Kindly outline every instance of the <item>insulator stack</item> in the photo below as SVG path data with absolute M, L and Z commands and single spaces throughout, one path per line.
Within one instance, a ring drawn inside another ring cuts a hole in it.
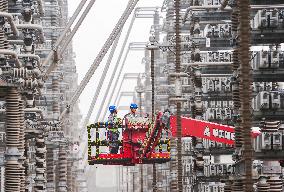
M 51 145 L 47 145 L 47 152 L 46 156 L 47 160 L 46 165 L 47 163 L 47 172 L 46 170 L 47 178 L 47 192 L 54 192 L 55 190 L 55 169 L 54 154 L 53 149 Z
M 170 161 L 171 177 L 172 178 L 171 180 L 170 187 L 171 185 L 170 191 L 176 192 L 177 190 L 177 186 L 178 188 L 177 183 L 177 143 L 176 138 L 172 138 L 171 141 L 170 145 L 171 149 L 171 163 Z
M 232 31 L 234 36 L 238 35 L 237 34 L 238 28 L 239 20 L 238 16 L 239 18 L 239 13 L 238 9 L 234 9 L 231 16 L 232 24 Z
M 232 186 L 232 192 L 244 192 L 245 190 L 244 191 L 245 187 L 244 189 L 244 184 L 242 179 L 236 178 L 234 181 L 233 185 Z
M 67 176 L 67 180 L 68 192 L 73 192 L 72 179 L 73 175 L 72 170 L 73 163 L 71 159 L 68 159 L 67 168 L 67 174 L 68 172 Z
M 240 107 L 240 101 L 239 94 L 240 90 L 239 92 L 238 82 L 234 82 L 232 93 L 233 91 L 233 94 L 234 108 L 238 110 L 238 107 Z
M 182 156 L 182 139 L 181 141 L 182 136 L 181 115 L 182 106 L 182 102 L 178 101 L 176 103 L 176 114 L 177 118 L 176 122 L 177 122 L 176 126 L 177 134 L 177 190 L 179 191 L 183 191 L 183 177 Z M 174 22 L 175 26 L 175 73 L 179 74 L 180 72 L 181 74 L 181 16 L 180 11 L 181 1 L 179 0 L 174 0 L 175 18 Z M 182 87 L 181 78 L 177 76 L 176 79 L 176 89 L 178 89 L 181 91 L 177 91 L 176 90 L 177 95 L 175 96 L 180 98 L 182 94 L 177 93 L 178 92 L 182 93 Z
M 59 162 L 58 164 L 59 176 L 58 190 L 56 191 L 61 192 L 67 192 L 67 159 L 66 146 L 61 145 L 59 149 L 59 154 L 58 158 Z
M 9 160 L 6 162 L 5 173 L 5 192 L 11 192 L 20 191 L 21 187 L 21 179 L 19 174 L 20 166 L 17 160 Z
M 8 49 L 8 44 L 9 44 L 5 36 L 5 33 L 3 29 L 1 27 L 0 32 L 0 49 Z M 3 12 L 8 12 L 8 0 L 0 0 L 0 11 Z
M 76 180 L 76 176 L 73 172 L 72 177 L 72 182 L 71 183 L 73 192 L 76 192 L 77 184 Z
M 270 186 L 268 182 L 267 184 L 267 178 L 265 177 L 260 177 L 258 183 L 256 184 L 257 190 L 257 192 L 269 192 Z
M 280 124 L 278 130 L 282 132 L 284 132 L 284 124 Z
M 243 142 L 243 138 L 241 132 L 241 127 L 237 124 L 236 123 L 235 130 L 235 137 L 237 138 L 235 143 L 236 147 L 240 147 L 238 148 L 242 147 Z
M 18 161 L 20 154 L 18 150 L 19 145 L 20 141 L 20 124 L 19 101 L 19 96 L 18 92 L 16 88 L 10 88 L 6 96 L 6 146 L 7 150 L 6 154 L 5 177 L 5 191 L 7 192 L 11 192 L 20 191 L 21 185 L 21 178 L 19 173 L 20 169 L 20 165 Z
M 54 151 L 56 155 L 56 159 L 54 163 L 55 167 L 55 183 L 56 191 L 58 191 L 59 181 L 59 175 L 60 177 L 59 172 L 60 174 L 59 165 L 59 156 L 58 158 L 59 154 L 59 148 L 57 147 L 55 151 Z
M 270 186 L 270 189 L 267 191 L 272 192 L 282 192 L 283 190 L 283 181 L 278 177 L 280 176 L 271 176 L 267 181 Z
M 28 178 L 30 175 L 29 165 L 30 161 L 30 155 L 29 157 L 28 152 L 30 145 L 30 139 L 25 138 L 25 151 L 24 153 L 26 158 L 24 163 L 25 173 L 26 178 Z M 27 189 L 28 187 L 31 183 L 30 183 L 29 179 L 25 179 L 25 185 Z
M 25 192 L 26 179 L 25 174 L 25 170 L 24 163 L 26 159 L 25 152 L 25 125 L 24 110 L 23 112 L 24 107 L 23 100 L 21 100 L 19 101 L 19 105 L 20 123 L 20 136 L 19 134 L 20 140 L 20 144 L 18 148 L 21 155 L 21 157 L 19 159 L 20 165 L 20 169 L 21 185 L 20 192 Z
M 17 90 L 15 89 L 17 88 L 11 88 L 8 92 L 6 102 L 6 118 L 7 124 L 6 133 L 6 143 L 7 147 L 19 147 L 20 131 L 20 123 L 19 104 L 19 95 Z
M 35 192 L 41 192 L 45 191 L 46 187 L 45 170 L 46 172 L 46 160 L 45 162 L 46 156 L 46 148 L 45 143 L 44 136 L 40 134 L 36 139 L 36 169 L 35 188 Z
M 0 11 L 3 12 L 8 12 L 8 0 L 1 0 L 0 3 Z
M 225 182 L 224 191 L 225 192 L 232 192 L 232 182 L 229 180 Z
M 20 132 L 19 136 L 20 140 L 20 143 L 18 148 L 21 154 L 24 155 L 25 145 L 25 120 L 24 113 L 23 108 L 24 110 L 23 100 L 19 100 L 19 109 L 20 121 L 19 126 L 20 124 Z
M 243 138 L 243 147 L 242 158 L 244 161 L 245 171 L 244 176 L 244 183 L 246 191 L 253 191 L 252 168 L 252 143 L 251 139 L 252 117 L 252 108 L 251 110 L 252 102 L 252 70 L 250 62 L 251 58 L 250 51 L 251 31 L 250 20 L 250 0 L 241 0 L 243 1 L 238 0 L 237 5 L 239 9 L 239 49 L 240 71 L 239 75 L 240 79 L 240 96 L 241 106 L 240 110 L 241 124 L 241 131 Z
M 262 121 L 261 131 L 264 132 L 277 132 L 279 128 L 280 124 L 280 121 L 264 121 L 263 123 Z
M 9 48 L 9 44 L 5 36 L 5 31 L 4 33 L 3 29 L 0 29 L 0 49 L 8 49 Z
M 55 116 L 59 115 L 60 110 L 59 107 L 58 99 L 57 94 L 61 93 L 60 92 L 59 87 L 59 82 L 58 78 L 53 78 L 52 83 L 52 91 L 54 95 L 53 98 L 54 98 L 53 101 L 53 112 Z
M 239 110 L 241 106 L 240 95 L 239 83 L 238 74 L 238 70 L 240 65 L 239 60 L 239 49 L 237 48 L 236 47 L 233 51 L 232 58 L 233 56 L 233 69 L 234 73 L 232 91 L 232 97 L 234 104 L 235 125 L 235 138 L 236 136 L 235 144 L 237 148 L 241 148 L 243 143 L 243 137 L 241 131 L 239 114 L 240 114 Z M 238 12 L 235 8 L 232 14 L 232 31 L 235 32 L 235 36 L 236 35 L 238 28 Z
M 169 32 L 167 36 L 167 40 L 170 41 L 174 34 L 173 31 L 174 30 L 173 25 L 172 27 L 170 21 L 173 21 L 174 19 L 174 5 L 172 1 L 170 1 L 168 5 L 168 7 L 166 15 L 166 19 L 168 26 L 168 28 Z M 167 53 L 167 62 L 170 63 L 175 63 L 175 55 L 173 53 L 169 53 L 168 55 Z

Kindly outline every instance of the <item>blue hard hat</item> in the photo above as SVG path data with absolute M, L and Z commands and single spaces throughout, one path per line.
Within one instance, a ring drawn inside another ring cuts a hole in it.
M 116 111 L 117 110 L 116 106 L 113 105 L 109 107 L 110 114 L 111 113 L 112 113 Z
M 138 105 L 134 103 L 133 102 L 130 106 L 130 109 L 137 109 L 138 107 Z

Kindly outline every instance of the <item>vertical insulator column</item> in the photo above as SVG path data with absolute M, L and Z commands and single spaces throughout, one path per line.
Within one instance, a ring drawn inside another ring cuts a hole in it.
M 170 152 L 171 156 L 170 167 L 170 191 L 175 192 L 178 190 L 177 175 L 177 141 L 175 137 L 172 137 L 170 143 Z M 166 21 L 168 25 L 168 29 L 167 40 L 170 41 L 174 34 L 174 26 L 171 26 L 174 20 L 174 13 L 175 15 L 174 5 L 173 1 L 169 1 L 168 4 L 168 8 L 166 16 Z M 173 53 L 169 52 L 167 55 L 167 63 L 171 64 L 175 62 L 175 56 Z
M 197 66 L 198 67 L 192 67 L 191 69 L 192 73 L 191 73 L 193 77 L 191 79 L 193 83 L 194 87 L 194 100 L 193 109 L 192 114 L 193 112 L 193 118 L 198 119 L 203 119 L 203 114 L 202 93 L 202 83 L 201 68 Z M 193 186 L 196 190 L 199 186 L 197 185 L 200 184 L 199 178 L 204 176 L 204 159 L 203 155 L 204 151 L 203 140 L 204 139 L 195 137 L 191 139 L 194 141 L 192 145 L 193 145 L 194 153 L 194 168 L 193 173 L 194 173 L 196 177 L 196 181 L 194 186 Z M 199 45 L 195 45 L 195 47 L 193 47 L 191 56 L 192 62 L 200 62 L 201 60 L 200 54 Z
M 170 171 L 171 176 L 170 189 L 170 191 L 175 192 L 176 192 L 178 187 L 177 184 L 177 142 L 176 138 L 171 138 L 171 144 L 170 142 L 171 151 L 170 149 L 171 157 L 171 162 L 170 166 L 171 172 Z
M 174 5 L 172 1 L 169 1 L 168 3 L 168 7 L 166 15 L 166 21 L 168 25 L 167 27 L 169 31 L 168 30 L 167 37 L 167 41 L 170 41 L 174 34 L 173 28 L 175 27 L 171 26 L 172 22 L 173 24 L 174 16 Z M 167 63 L 171 64 L 175 62 L 175 57 L 174 53 L 170 52 L 168 52 L 167 57 Z
M 182 167 L 182 143 L 181 136 L 182 138 L 181 118 L 181 101 L 176 101 L 176 107 L 177 125 L 176 129 L 177 131 L 177 186 L 177 190 L 178 192 L 182 192 L 183 190 L 183 183 L 182 176 L 183 172 Z M 176 43 L 175 41 L 176 47 L 175 56 L 176 72 L 178 75 L 181 71 L 181 51 L 180 22 L 180 0 L 176 0 L 174 1 L 175 11 L 175 27 Z M 179 75 L 176 78 L 176 90 L 181 90 L 176 92 L 176 97 L 180 98 L 181 94 L 177 92 L 181 92 L 182 88 L 177 86 L 181 86 L 181 79 Z
M 52 81 L 52 85 L 53 101 L 53 113 L 54 119 L 57 119 L 59 117 L 60 109 L 58 101 L 58 95 L 60 91 L 59 86 L 59 81 L 57 77 L 54 77 Z
M 155 57 L 155 53 L 154 49 L 151 49 L 151 56 L 150 54 L 151 60 L 151 80 L 152 96 L 152 100 L 151 104 L 152 106 L 151 110 L 152 114 L 152 122 L 154 125 L 155 119 L 155 70 L 154 72 L 155 67 L 155 63 L 154 61 Z M 152 185 L 153 189 L 153 192 L 156 192 L 157 190 L 157 174 L 156 165 L 157 164 L 153 163 L 153 181 Z
M 239 15 L 239 10 L 234 3 L 234 6 L 232 14 L 232 34 L 235 42 L 234 43 L 234 49 L 232 55 L 233 62 L 232 93 L 234 106 L 233 111 L 234 116 L 235 134 L 235 141 L 236 151 L 235 156 L 234 156 L 236 161 L 239 161 L 239 150 L 242 148 L 243 144 L 243 135 L 242 135 L 240 123 L 241 123 L 240 112 L 241 105 L 240 94 L 240 87 L 239 70 L 240 66 L 239 57 L 239 45 L 238 41 L 240 40 L 236 37 L 238 37 Z M 231 192 L 235 192 L 240 191 L 244 191 L 244 184 L 240 177 L 240 175 L 236 175 L 232 184 Z
M 73 178 L 72 169 L 73 163 L 71 159 L 68 159 L 67 164 L 67 174 L 68 172 L 67 176 L 67 180 L 68 192 L 73 192 L 72 183 L 72 176 Z
M 60 144 L 58 160 L 59 161 L 58 166 L 59 176 L 58 180 L 59 179 L 58 187 L 57 191 L 60 192 L 67 192 L 67 159 L 66 146 L 62 144 L 61 146 Z
M 29 148 L 30 146 L 30 139 L 27 139 L 26 137 L 25 142 L 25 151 L 24 155 L 26 158 L 25 162 L 24 163 L 25 171 L 25 175 L 27 179 L 25 180 L 26 192 L 27 190 L 31 184 L 29 179 L 27 178 L 31 177 L 29 163 L 30 163 L 30 159 L 28 155 Z
M 252 153 L 253 153 L 251 136 L 252 118 L 251 103 L 252 105 L 252 71 L 250 63 L 251 58 L 250 55 L 250 42 L 251 38 L 250 13 L 250 0 L 238 0 L 239 13 L 239 21 L 240 25 L 239 30 L 239 39 L 240 37 L 239 43 L 240 47 L 239 51 L 240 69 L 240 95 L 241 107 L 240 111 L 241 119 L 241 130 L 244 141 L 243 142 L 242 160 L 244 161 L 245 171 L 244 179 L 245 189 L 246 192 L 253 192 L 252 167 Z
M 237 44 L 235 41 L 236 45 L 235 48 L 232 54 L 233 62 L 233 77 L 232 90 L 234 106 L 233 112 L 234 112 L 235 137 L 236 137 L 235 144 L 236 148 L 240 148 L 242 147 L 243 139 L 241 132 L 240 123 L 240 109 L 241 105 L 240 96 L 239 86 L 238 71 L 240 65 L 239 60 L 239 49 Z M 236 42 L 237 40 L 237 36 L 239 21 L 238 16 L 239 18 L 239 10 L 235 7 L 232 14 L 232 32 Z
M 55 172 L 54 155 L 53 147 L 50 143 L 50 145 L 47 145 L 47 192 L 54 192 L 55 190 Z
M 10 88 L 8 91 L 6 98 L 6 150 L 5 179 L 5 192 L 11 192 L 20 191 L 21 187 L 21 177 L 19 173 L 20 171 L 20 167 L 21 167 L 18 161 L 18 157 L 19 158 L 21 154 L 20 154 L 18 149 L 20 141 L 20 119 L 21 119 L 19 111 L 19 96 L 18 92 L 16 88 Z
M 5 33 L 3 29 L 2 28 L 1 26 L 0 31 L 0 49 L 8 49 L 9 45 L 9 44 L 5 36 Z M 0 0 L 0 11 L 3 12 L 8 12 L 8 0 Z
M 3 49 L 7 49 L 9 44 L 5 36 L 5 33 L 3 29 L 1 27 L 0 32 L 0 48 Z M 8 0 L 0 0 L 0 11 L 3 12 L 8 12 Z
M 9 48 L 9 44 L 5 36 L 5 33 L 1 27 L 0 30 L 0 48 L 3 49 L 8 49 Z
M 77 185 L 76 176 L 73 172 L 72 177 L 72 179 L 71 183 L 73 192 L 77 192 Z
M 54 157 L 55 172 L 55 184 L 56 192 L 58 192 L 59 180 L 60 177 L 59 172 L 60 174 L 59 165 L 59 147 L 56 147 L 55 151 L 54 149 L 54 154 L 56 157 L 55 159 Z
M 19 148 L 18 148 L 21 155 L 21 157 L 19 159 L 20 167 L 20 171 L 21 183 L 20 192 L 24 192 L 25 190 L 26 180 L 24 163 L 26 159 L 25 152 L 25 120 L 24 113 L 23 108 L 24 110 L 23 100 L 21 100 L 19 101 L 19 105 L 20 123 L 20 132 L 19 137 L 20 141 Z
M 45 191 L 46 187 L 45 170 L 46 172 L 46 160 L 45 162 L 46 156 L 46 147 L 44 137 L 42 134 L 39 134 L 36 138 L 36 169 L 35 188 L 35 192 L 41 192 Z

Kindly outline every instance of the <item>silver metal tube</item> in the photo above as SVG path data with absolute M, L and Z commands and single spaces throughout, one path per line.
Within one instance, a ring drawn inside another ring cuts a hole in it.
M 186 77 L 190 76 L 186 73 L 181 73 L 183 72 L 179 73 L 169 73 L 169 76 L 176 77 Z
M 36 30 L 40 32 L 39 36 L 41 41 L 44 42 L 44 38 L 45 40 L 44 36 L 43 27 L 41 25 L 35 24 L 18 24 L 15 26 L 19 29 L 31 29 Z
M 202 77 L 228 77 L 232 76 L 232 74 L 201 74 Z
M 13 18 L 12 14 L 5 12 L 0 12 L 0 16 L 3 17 L 7 18 L 8 21 L 10 25 L 14 35 L 17 36 L 19 36 L 19 32 L 14 22 L 13 23 Z
M 10 43 L 8 44 L 11 44 L 24 45 L 24 41 L 22 40 L 6 40 Z
M 4 55 L 8 55 L 12 57 L 14 60 L 15 58 L 15 63 L 17 67 L 21 67 L 22 65 L 18 58 L 18 56 L 16 52 L 11 50 L 5 49 L 0 49 L 0 56 L 1 54 Z
M 251 5 L 251 9 L 256 10 L 260 9 L 279 8 L 277 9 L 281 8 L 284 8 L 284 4 L 278 4 L 274 5 Z M 219 9 L 221 8 L 220 5 L 204 5 L 202 6 L 191 6 L 187 9 L 191 10 L 195 10 L 212 9 Z M 229 7 L 225 7 L 227 8 L 224 8 L 224 10 L 233 10 Z
M 274 9 L 280 9 L 284 8 L 284 4 L 276 4 L 274 5 L 251 5 L 251 9 L 257 10 L 258 9 L 271 9 L 269 8 Z
M 134 10 L 136 11 L 156 11 L 160 9 L 162 7 L 139 7 Z
M 202 25 L 209 24 L 213 25 L 220 24 L 228 24 L 233 23 L 229 20 L 217 20 L 215 21 L 200 21 L 199 24 L 204 24 Z
M 194 63 L 182 63 L 183 66 L 218 66 L 231 65 L 234 63 L 230 62 L 196 62 Z
M 221 8 L 220 5 L 203 5 L 201 6 L 192 6 L 188 7 L 188 10 L 196 10 L 211 9 L 220 9 Z M 227 7 L 226 6 L 225 10 L 231 10 L 231 8 Z

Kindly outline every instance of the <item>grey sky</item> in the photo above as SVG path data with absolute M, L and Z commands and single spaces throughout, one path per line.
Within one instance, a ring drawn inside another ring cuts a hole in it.
M 82 25 L 74 39 L 73 45 L 76 56 L 76 64 L 79 75 L 79 82 L 82 79 L 103 45 L 125 8 L 128 1 L 126 0 L 96 0 L 95 4 L 91 12 Z M 94 75 L 80 98 L 80 105 L 81 113 L 85 116 L 88 110 L 91 101 L 95 91 L 107 57 L 107 55 Z M 100 166 L 96 169 L 95 174 L 90 174 L 89 182 L 94 182 L 96 179 L 97 186 L 104 187 L 111 187 L 116 185 L 115 167 L 104 166 Z M 133 30 L 132 30 L 129 42 L 143 42 L 148 41 L 149 34 L 152 21 L 151 19 L 140 19 L 135 22 Z M 144 52 L 131 52 L 128 58 L 124 72 L 143 72 L 144 67 L 141 63 Z M 138 7 L 161 6 L 163 1 L 164 0 L 140 0 Z M 79 3 L 79 0 L 69 0 L 69 10 L 71 15 Z M 96 115 L 100 103 L 105 89 L 102 90 L 104 91 L 100 94 L 98 102 L 93 113 L 92 118 Z M 120 50 L 121 45 L 124 38 L 125 30 L 124 31 L 113 61 L 115 61 Z M 134 87 L 134 83 L 129 83 L 122 89 L 132 91 Z M 129 105 L 130 100 L 123 100 L 122 105 Z M 129 21 L 128 21 L 124 29 L 128 27 Z M 95 166 L 93 166 L 91 171 L 95 170 Z M 112 65 L 109 70 L 112 71 L 113 65 Z M 96 175 L 96 178 L 93 178 L 92 175 Z M 109 78 L 109 75 L 107 75 L 107 82 Z

